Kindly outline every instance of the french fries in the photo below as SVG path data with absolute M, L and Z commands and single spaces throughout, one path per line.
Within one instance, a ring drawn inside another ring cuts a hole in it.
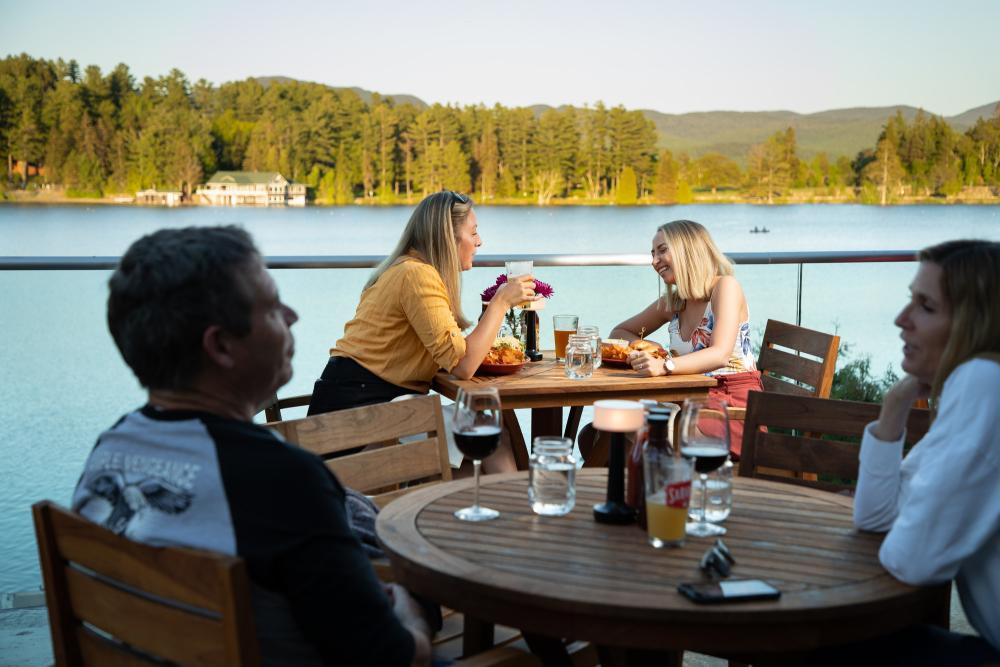
M 521 343 L 518 339 L 512 336 L 505 336 L 496 338 L 482 363 L 493 365 L 511 365 L 524 363 L 525 359 Z

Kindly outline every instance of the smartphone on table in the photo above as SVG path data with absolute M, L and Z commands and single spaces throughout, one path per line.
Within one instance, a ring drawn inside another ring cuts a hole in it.
M 697 603 L 714 603 L 779 599 L 781 591 L 762 580 L 726 580 L 721 581 L 686 583 L 679 584 L 677 591 Z

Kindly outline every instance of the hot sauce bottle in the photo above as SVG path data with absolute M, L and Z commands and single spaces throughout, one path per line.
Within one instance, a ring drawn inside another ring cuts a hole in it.
M 655 408 L 651 408 L 647 416 L 644 438 L 637 440 L 628 459 L 628 482 L 626 491 L 626 502 L 636 511 L 637 523 L 644 531 L 647 527 L 647 520 L 645 506 L 644 476 L 642 463 L 644 452 L 650 449 L 662 450 L 665 455 L 669 455 L 669 434 L 670 417 L 669 410 Z

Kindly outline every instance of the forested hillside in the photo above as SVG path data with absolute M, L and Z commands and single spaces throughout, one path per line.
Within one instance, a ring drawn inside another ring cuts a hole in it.
M 69 196 L 97 197 L 152 187 L 190 192 L 216 170 L 275 171 L 310 186 L 310 196 L 320 203 L 398 203 L 444 188 L 473 193 L 481 201 L 538 203 L 571 202 L 619 203 L 690 201 L 694 193 L 736 192 L 747 200 L 774 202 L 798 188 L 811 188 L 826 196 L 887 202 L 910 196 L 950 197 L 968 188 L 1000 186 L 1000 109 L 974 121 L 963 114 L 967 129 L 962 133 L 942 118 L 907 109 L 884 115 L 875 136 L 848 156 L 823 147 L 843 140 L 844 123 L 871 124 L 871 110 L 850 110 L 805 116 L 788 112 L 761 115 L 725 112 L 671 116 L 602 105 L 552 108 L 427 105 L 411 96 L 382 97 L 376 93 L 271 77 L 212 85 L 203 80 L 191 83 L 180 70 L 138 81 L 124 63 L 105 73 L 95 66 L 81 67 L 74 61 L 36 59 L 24 54 L 0 60 L 0 150 L 7 158 L 6 189 L 57 186 Z M 747 127 L 759 138 L 747 143 Z M 711 139 L 714 150 L 697 149 Z

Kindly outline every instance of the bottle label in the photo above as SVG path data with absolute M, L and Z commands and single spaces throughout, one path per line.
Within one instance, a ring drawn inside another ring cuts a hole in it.
M 673 508 L 686 509 L 689 505 L 691 494 L 691 480 L 687 481 L 667 484 L 665 487 L 666 505 Z

